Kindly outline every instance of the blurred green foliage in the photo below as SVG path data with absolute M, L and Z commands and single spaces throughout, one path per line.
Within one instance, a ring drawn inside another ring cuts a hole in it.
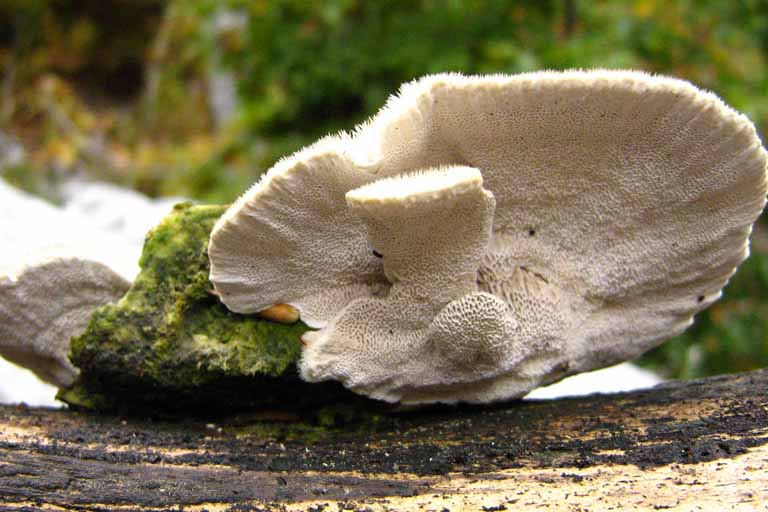
M 717 1 L 671 0 L 441 0 L 327 0 L 319 3 L 300 0 L 0 0 L 0 63 L 2 70 L 0 128 L 17 136 L 29 150 L 28 161 L 5 175 L 19 184 L 39 189 L 40 182 L 80 171 L 130 185 L 150 194 L 179 194 L 211 202 L 230 202 L 280 157 L 333 130 L 348 129 L 375 112 L 402 82 L 433 72 L 506 73 L 579 67 L 634 68 L 682 77 L 713 91 L 753 120 L 764 135 L 768 130 L 768 0 Z M 727 290 L 724 299 L 701 316 L 692 330 L 644 357 L 642 361 L 670 375 L 689 377 L 768 365 L 768 313 L 763 297 L 768 295 L 768 244 L 762 241 Z M 238 92 L 238 109 L 225 123 L 217 119 L 210 99 L 216 76 L 232 76 Z M 765 239 L 765 225 L 758 225 L 757 236 Z
M 312 3 L 300 1 L 256 2 L 231 0 L 227 3 L 248 17 L 247 29 L 227 56 L 227 62 L 241 74 L 241 91 L 251 126 L 257 130 L 323 132 L 349 126 L 379 108 L 400 83 L 425 74 L 449 70 L 470 73 L 518 72 L 579 67 L 638 68 L 680 76 L 716 91 L 765 127 L 768 123 L 768 74 L 764 66 L 768 44 L 768 2 L 764 2 L 575 1 L 531 0 L 514 2 L 493 0 L 455 1 L 398 1 L 372 2 L 340 0 Z M 209 1 L 208 11 L 218 8 L 222 2 Z

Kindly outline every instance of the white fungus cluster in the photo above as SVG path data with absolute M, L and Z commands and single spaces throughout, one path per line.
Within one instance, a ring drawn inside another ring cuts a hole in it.
M 333 379 L 371 397 L 407 403 L 468 401 L 485 402 L 519 396 L 570 374 L 603 367 L 635 357 L 689 326 L 695 314 L 714 302 L 738 265 L 747 257 L 750 229 L 766 203 L 766 154 L 751 122 L 711 94 L 680 80 L 629 71 L 572 71 L 471 77 L 454 74 L 434 75 L 405 85 L 374 118 L 347 134 L 332 135 L 281 161 L 231 207 L 215 227 L 210 241 L 211 279 L 225 304 L 236 312 L 251 313 L 285 302 L 297 308 L 306 324 L 320 330 L 306 335 L 301 372 L 310 381 Z

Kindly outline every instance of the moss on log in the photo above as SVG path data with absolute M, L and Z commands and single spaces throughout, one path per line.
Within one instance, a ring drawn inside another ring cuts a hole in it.
M 296 364 L 301 352 L 300 335 L 308 329 L 304 324 L 285 325 L 231 312 L 212 294 L 207 253 L 209 232 L 226 207 L 181 204 L 148 234 L 140 262 L 141 271 L 129 291 L 118 303 L 105 306 L 95 312 L 86 332 L 71 342 L 71 361 L 82 371 L 73 388 L 60 392 L 59 398 L 73 406 L 102 410 L 117 409 L 139 411 L 193 411 L 210 413 L 257 407 L 283 407 L 300 408 L 311 402 L 312 408 L 340 396 L 352 397 L 337 384 L 309 385 L 298 379 Z
M 0 510 L 186 510 L 419 511 L 668 509 L 675 510 L 756 510 L 768 500 L 768 369 L 752 373 L 668 384 L 647 391 L 551 401 L 515 402 L 491 407 L 433 408 L 405 413 L 389 413 L 360 423 L 352 421 L 303 422 L 284 413 L 234 416 L 216 421 L 154 421 L 21 407 L 0 407 Z

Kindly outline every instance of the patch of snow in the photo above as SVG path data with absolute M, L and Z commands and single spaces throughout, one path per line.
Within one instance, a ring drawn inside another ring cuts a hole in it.
M 85 216 L 74 214 L 15 188 L 0 180 L 0 247 L 4 248 L 0 256 L 0 275 L 14 275 L 26 264 L 39 263 L 52 258 L 65 256 L 86 258 L 104 263 L 127 279 L 132 280 L 138 272 L 138 258 L 142 249 L 107 231 L 98 228 L 92 220 Z
M 64 199 L 64 213 L 88 219 L 93 227 L 121 238 L 126 242 L 141 250 L 147 232 L 172 210 L 174 205 L 185 200 L 181 198 L 169 198 L 151 199 L 138 192 L 112 184 L 100 182 L 73 181 L 64 185 L 61 192 Z
M 41 381 L 31 372 L 0 358 L 0 403 L 7 404 L 13 404 L 24 403 L 31 406 L 62 406 L 63 404 L 55 399 L 57 388 Z
M 575 375 L 553 384 L 535 389 L 524 398 L 529 399 L 549 399 L 587 395 L 595 393 L 614 393 L 649 388 L 663 382 L 662 378 L 650 371 L 628 362 L 625 362 L 611 367 Z

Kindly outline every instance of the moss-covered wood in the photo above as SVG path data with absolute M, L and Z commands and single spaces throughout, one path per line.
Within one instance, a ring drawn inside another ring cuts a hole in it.
M 768 369 L 752 373 L 688 382 L 675 382 L 647 391 L 552 401 L 514 402 L 492 407 L 437 408 L 381 415 L 358 422 L 339 416 L 307 423 L 285 413 L 255 414 L 213 420 L 154 421 L 21 407 L 0 407 L 0 510 L 233 510 L 372 511 L 591 510 L 758 510 L 768 501 Z
M 256 407 L 300 409 L 309 404 L 311 409 L 340 395 L 351 398 L 338 384 L 308 385 L 298 378 L 296 364 L 301 352 L 300 335 L 308 329 L 300 322 L 293 325 L 278 324 L 252 316 L 234 314 L 219 302 L 208 279 L 209 267 L 207 252 L 209 232 L 226 207 L 181 204 L 148 234 L 140 262 L 141 271 L 127 294 L 117 304 L 101 307 L 93 316 L 86 332 L 72 341 L 71 360 L 82 372 L 73 388 L 60 393 L 59 397 L 70 405 L 93 409 L 148 410 L 153 413 L 187 411 L 207 414 Z

